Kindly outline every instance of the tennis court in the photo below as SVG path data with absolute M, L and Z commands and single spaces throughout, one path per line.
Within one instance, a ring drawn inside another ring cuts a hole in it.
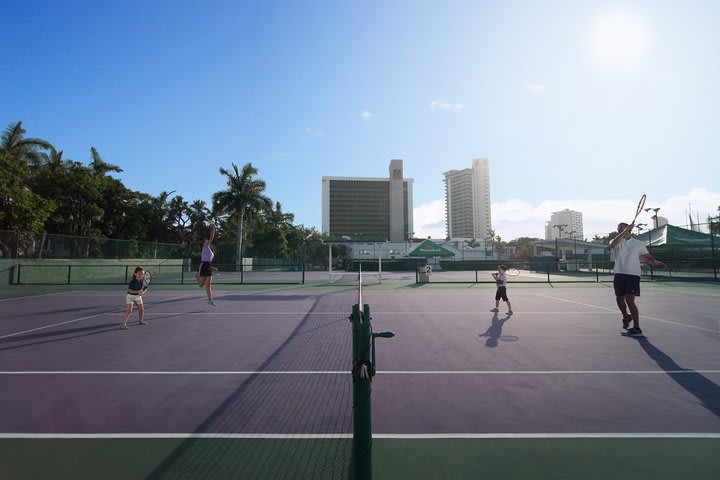
M 352 333 L 348 317 L 358 295 L 353 285 L 330 285 L 226 285 L 215 289 L 216 307 L 206 304 L 202 290 L 188 286 L 153 286 L 145 298 L 147 326 L 138 326 L 135 312 L 127 332 L 119 329 L 124 309 L 124 291 L 115 287 L 14 288 L 0 304 L 0 478 L 350 478 L 352 457 Z M 607 284 L 510 284 L 509 292 L 515 315 L 495 314 L 493 284 L 425 284 L 384 278 L 364 288 L 364 303 L 370 306 L 374 331 L 394 331 L 395 338 L 377 339 L 377 373 L 372 382 L 373 473 L 375 479 L 496 478 L 717 478 L 720 474 L 720 291 L 715 284 L 643 283 L 639 305 L 645 338 L 623 338 L 611 287 Z

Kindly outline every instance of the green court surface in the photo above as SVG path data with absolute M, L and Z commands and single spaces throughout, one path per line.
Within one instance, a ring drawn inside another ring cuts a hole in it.
M 377 480 L 415 479 L 560 479 L 707 480 L 720 478 L 720 438 L 533 438 L 403 439 L 375 438 L 374 443 L 373 478 Z M 224 480 L 232 478 L 253 479 L 314 479 L 313 466 L 319 461 L 316 454 L 328 450 L 327 442 L 349 442 L 349 439 L 332 440 L 286 439 L 124 439 L 50 439 L 0 440 L 0 479 L 131 479 L 156 478 Z M 179 457 L 170 462 L 165 461 L 183 442 L 193 442 L 186 458 Z M 350 478 L 343 474 L 348 465 L 339 464 L 336 478 Z

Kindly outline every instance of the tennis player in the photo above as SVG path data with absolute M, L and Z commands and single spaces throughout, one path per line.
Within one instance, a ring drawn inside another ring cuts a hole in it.
M 213 295 L 211 286 L 212 280 L 212 261 L 214 258 L 214 253 L 211 248 L 211 245 L 215 236 L 215 225 L 213 224 L 210 228 L 210 233 L 208 238 L 204 240 L 201 246 L 201 261 L 198 276 L 198 285 L 201 289 L 204 285 L 207 294 L 208 304 L 212 305 L 216 305 L 213 299 Z
M 506 272 L 509 268 L 504 265 L 499 265 L 497 272 L 491 273 L 496 282 L 497 288 L 495 299 L 496 304 L 494 309 L 491 309 L 491 312 L 499 312 L 499 303 L 501 299 L 507 303 L 508 309 L 507 315 L 512 315 L 513 313 L 511 305 L 507 295 L 507 277 Z
M 628 224 L 623 222 L 617 225 L 618 234 L 609 244 L 614 254 L 614 288 L 617 305 L 622 315 L 622 327 L 627 330 L 626 334 L 632 336 L 643 336 L 639 323 L 639 310 L 634 298 L 640 296 L 641 258 L 653 266 L 662 268 L 666 266 L 663 262 L 657 260 L 648 252 L 645 243 L 632 237 L 632 231 L 635 223 Z M 631 319 L 634 326 L 629 328 Z
M 144 306 L 142 296 L 147 292 L 143 288 L 144 269 L 138 266 L 134 271 L 133 277 L 129 283 L 126 296 L 126 310 L 121 328 L 124 330 L 128 329 L 127 323 L 130 315 L 132 314 L 133 304 L 137 306 L 139 317 L 138 325 L 146 325 L 144 318 Z

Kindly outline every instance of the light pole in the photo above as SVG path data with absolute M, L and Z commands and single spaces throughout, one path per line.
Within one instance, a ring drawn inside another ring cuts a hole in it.
M 556 236 L 555 243 L 555 252 L 556 260 L 558 257 L 558 238 L 562 238 L 562 232 L 567 226 L 567 224 L 556 224 L 552 226 L 554 227 L 552 228 L 558 228 L 558 236 Z
M 658 212 L 660 209 L 660 207 L 655 208 L 649 207 L 651 208 L 645 208 L 644 210 L 645 212 L 654 211 L 654 215 L 650 217 L 653 219 L 654 223 L 653 222 L 654 227 L 652 228 L 658 228 Z
M 406 249 L 405 256 L 407 257 L 409 253 L 410 245 L 415 234 L 415 232 L 408 232 L 407 237 L 406 245 Z
M 576 235 L 576 231 L 572 230 L 572 231 L 567 232 L 573 240 L 573 257 L 575 265 L 575 270 L 577 271 L 579 270 L 578 265 L 577 252 Z

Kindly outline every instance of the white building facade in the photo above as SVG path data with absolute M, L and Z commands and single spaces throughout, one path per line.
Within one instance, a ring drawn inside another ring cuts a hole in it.
M 488 159 L 473 159 L 472 168 L 460 170 L 451 170 L 444 173 L 446 209 L 446 228 L 447 238 L 453 239 L 457 238 L 484 239 L 489 235 L 491 228 L 491 208 L 489 178 L 489 164 Z
M 553 240 L 557 238 L 577 239 L 580 240 L 584 239 L 583 224 L 582 213 L 573 210 L 565 209 L 558 212 L 553 212 L 550 219 L 545 226 L 545 240 Z

